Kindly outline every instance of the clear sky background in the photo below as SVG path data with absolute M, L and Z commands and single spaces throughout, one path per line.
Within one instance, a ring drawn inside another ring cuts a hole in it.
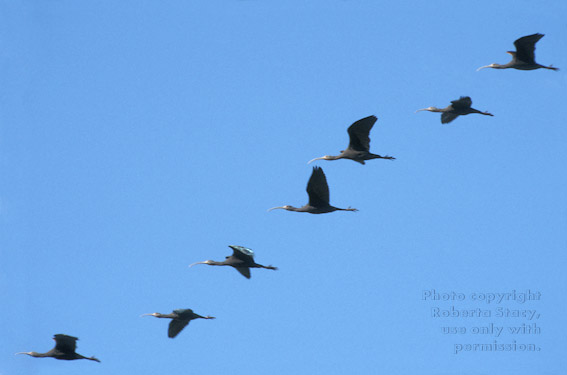
M 327 374 L 475 375 L 562 374 L 567 366 L 565 316 L 566 257 L 567 67 L 566 1 L 415 1 L 133 1 L 0 1 L 0 293 L 1 297 L 0 374 Z M 266 209 L 287 204 L 300 206 L 308 202 L 305 187 L 312 169 L 307 160 L 327 154 L 335 155 L 348 144 L 346 129 L 353 122 L 371 114 L 379 118 L 371 133 L 371 152 L 396 156 L 396 161 L 374 160 L 363 166 L 349 160 L 319 161 L 330 185 L 331 204 L 361 211 L 313 215 Z M 440 326 L 515 326 L 535 322 L 520 318 L 432 318 L 430 308 L 537 309 L 540 335 L 443 335 Z M 492 62 L 507 63 L 515 38 L 539 32 L 547 35 L 537 44 L 536 61 L 563 69 L 559 71 L 475 70 Z M 250 281 L 229 267 L 186 266 L 205 259 L 223 260 L 232 244 L 254 248 L 257 262 L 279 267 L 278 271 L 253 269 Z M 79 337 L 78 352 L 103 361 L 60 361 L 13 355 L 18 351 L 50 351 L 56 332 Z M 139 315 L 154 312 L 166 313 L 184 307 L 218 319 L 193 321 L 175 340 L 167 338 L 167 321 Z M 495 116 L 468 115 L 442 126 L 439 114 L 413 111 L 430 106 L 444 107 L 462 95 L 472 96 L 473 107 Z M 486 304 L 468 300 L 471 293 L 525 291 L 541 291 L 541 302 Z M 539 352 L 454 352 L 454 344 L 494 343 L 534 343 Z M 461 302 L 423 301 L 422 292 L 464 292 L 468 299 Z

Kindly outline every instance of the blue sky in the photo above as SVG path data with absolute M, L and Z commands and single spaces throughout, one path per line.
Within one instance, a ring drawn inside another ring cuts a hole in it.
M 567 28 L 564 20 L 567 4 L 563 1 L 496 3 L 337 1 L 286 2 L 264 1 L 109 1 L 85 2 L 53 1 L 1 1 L 0 200 L 0 289 L 1 297 L 0 374 L 150 374 L 185 371 L 197 374 L 422 374 L 426 375 L 559 374 L 564 371 L 566 227 L 566 148 Z M 499 343 L 535 343 L 540 352 L 454 353 L 455 343 L 493 343 L 494 337 L 442 335 L 441 326 L 516 326 L 529 322 L 520 318 L 432 318 L 431 307 L 487 308 L 468 299 L 459 303 L 422 301 L 423 290 L 496 293 L 531 290 L 541 292 L 541 302 L 495 304 L 489 308 L 538 309 L 542 334 L 498 337 Z M 286 204 L 301 206 L 307 202 L 305 187 L 312 170 L 306 161 L 327 154 L 335 155 L 348 144 L 346 129 L 353 122 L 373 114 L 379 118 L 371 133 L 371 152 L 396 156 L 396 161 L 374 160 L 363 166 L 347 160 L 320 162 L 330 186 L 331 205 L 356 207 L 360 211 L 312 215 L 266 209 Z M 536 62 L 563 68 L 559 71 L 475 70 L 492 62 L 507 63 L 514 39 L 538 32 L 547 35 L 537 44 Z M 250 281 L 228 267 L 187 267 L 190 263 L 229 256 L 231 244 L 253 248 L 258 263 L 280 267 L 278 271 L 253 270 Z M 55 332 L 79 336 L 78 353 L 100 357 L 102 363 L 37 359 L 13 354 L 22 351 L 49 351 Z M 184 307 L 218 319 L 193 321 L 175 340 L 167 339 L 167 321 L 138 315 L 171 310 Z M 468 115 L 442 126 L 439 114 L 414 111 L 429 106 L 444 107 L 460 96 L 472 96 L 473 107 L 496 116 Z

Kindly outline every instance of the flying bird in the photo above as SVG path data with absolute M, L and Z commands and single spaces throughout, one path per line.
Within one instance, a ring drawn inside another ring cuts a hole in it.
M 417 110 L 416 113 L 420 111 L 442 112 L 441 119 L 441 124 L 446 124 L 451 122 L 459 116 L 462 115 L 467 115 L 472 113 L 476 113 L 484 115 L 493 116 L 493 114 L 486 112 L 482 112 L 471 107 L 472 101 L 470 97 L 465 97 L 461 96 L 458 100 L 451 101 L 452 104 L 447 107 L 441 109 L 434 107 L 430 107 L 422 109 Z
M 266 266 L 258 264 L 254 261 L 254 252 L 250 249 L 242 246 L 230 245 L 229 246 L 233 251 L 232 255 L 226 257 L 225 261 L 219 262 L 211 260 L 208 260 L 201 262 L 191 264 L 190 267 L 191 267 L 197 264 L 205 264 L 217 266 L 231 266 L 233 267 L 246 278 L 250 279 L 251 275 L 250 272 L 250 268 L 262 268 L 274 270 L 277 270 L 277 268 L 272 266 Z
M 373 126 L 377 120 L 376 116 L 369 116 L 353 123 L 347 130 L 350 140 L 349 144 L 346 150 L 340 150 L 341 154 L 336 156 L 327 155 L 310 160 L 308 164 L 316 160 L 327 160 L 350 159 L 364 165 L 366 160 L 369 160 L 379 158 L 393 160 L 396 158 L 389 156 L 383 156 L 375 154 L 369 152 L 369 147 L 370 141 L 369 134 Z
M 169 323 L 168 334 L 168 338 L 174 338 L 188 325 L 191 320 L 198 319 L 215 319 L 215 317 L 207 316 L 202 316 L 195 313 L 190 309 L 175 309 L 172 313 L 168 314 L 154 313 L 148 314 L 144 314 L 141 316 L 153 316 L 159 318 L 168 318 L 173 320 Z
M 76 350 L 76 342 L 79 338 L 70 336 L 63 334 L 55 334 L 53 338 L 56 343 L 55 347 L 49 351 L 45 353 L 29 352 L 21 352 L 15 354 L 26 354 L 30 356 L 39 358 L 46 357 L 50 357 L 61 360 L 70 360 L 85 359 L 100 362 L 100 360 L 94 357 L 86 357 L 75 352 Z
M 560 69 L 550 66 L 544 66 L 535 62 L 535 44 L 545 35 L 537 33 L 527 36 L 521 37 L 514 42 L 517 51 L 508 51 L 506 52 L 512 56 L 512 60 L 509 63 L 502 65 L 495 63 L 478 68 L 477 71 L 485 68 L 504 69 L 512 68 L 520 70 L 533 70 L 541 68 L 558 71 Z
M 309 202 L 302 207 L 298 208 L 288 205 L 271 208 L 268 211 L 276 209 L 284 209 L 289 211 L 302 212 L 306 212 L 314 214 L 320 214 L 332 212 L 339 210 L 342 211 L 358 211 L 357 209 L 349 207 L 345 209 L 332 206 L 329 203 L 329 190 L 325 175 L 320 167 L 314 167 L 312 174 L 308 182 L 306 191 L 307 191 L 309 198 Z

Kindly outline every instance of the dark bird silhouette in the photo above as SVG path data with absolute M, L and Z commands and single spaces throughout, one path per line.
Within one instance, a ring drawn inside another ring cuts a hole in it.
M 76 350 L 76 342 L 78 338 L 62 334 L 55 334 L 53 339 L 55 340 L 56 344 L 54 348 L 49 351 L 45 353 L 29 352 L 21 352 L 15 354 L 26 354 L 30 356 L 39 358 L 44 357 L 52 357 L 56 359 L 63 360 L 70 360 L 85 359 L 100 362 L 100 360 L 94 357 L 86 357 L 75 352 Z
M 233 254 L 226 257 L 225 261 L 221 262 L 210 260 L 205 261 L 191 264 L 190 267 L 191 267 L 197 264 L 205 264 L 217 266 L 229 266 L 233 267 L 240 273 L 247 278 L 250 279 L 251 275 L 250 272 L 250 268 L 262 268 L 274 270 L 277 270 L 277 268 L 272 266 L 266 266 L 259 264 L 254 261 L 254 252 L 250 249 L 242 246 L 230 245 L 228 246 L 233 250 Z
M 328 160 L 349 159 L 365 165 L 365 160 L 369 160 L 379 158 L 393 160 L 396 158 L 389 156 L 383 156 L 375 154 L 369 152 L 369 147 L 370 141 L 369 134 L 373 126 L 377 120 L 376 116 L 369 116 L 353 123 L 347 130 L 350 140 L 349 144 L 346 150 L 340 150 L 341 154 L 337 156 L 328 155 L 310 160 L 308 164 L 316 160 Z
M 173 320 L 169 323 L 168 333 L 168 338 L 174 338 L 188 325 L 191 320 L 198 319 L 215 319 L 215 317 L 207 316 L 202 316 L 195 313 L 190 309 L 175 309 L 172 313 L 168 314 L 154 313 L 148 314 L 144 314 L 141 316 L 153 316 L 159 318 L 168 318 Z
M 430 107 L 422 109 L 417 110 L 416 113 L 420 111 L 442 112 L 441 119 L 442 124 L 446 124 L 452 122 L 456 118 L 461 115 L 467 115 L 472 113 L 476 113 L 484 115 L 493 116 L 493 114 L 486 112 L 482 112 L 473 108 L 471 108 L 472 102 L 471 98 L 467 96 L 468 97 L 461 97 L 457 100 L 451 101 L 452 104 L 447 107 L 441 109 L 434 107 Z
M 512 56 L 512 59 L 508 64 L 502 65 L 495 63 L 478 68 L 477 71 L 485 68 L 504 69 L 512 68 L 520 70 L 533 70 L 541 68 L 558 71 L 560 69 L 550 66 L 544 66 L 535 62 L 535 44 L 545 35 L 537 33 L 532 35 L 521 37 L 514 42 L 517 51 L 508 51 L 506 52 Z
M 314 214 L 319 214 L 333 212 L 338 210 L 343 211 L 358 211 L 357 209 L 349 207 L 345 209 L 332 206 L 329 203 L 329 190 L 325 175 L 320 167 L 314 167 L 306 189 L 309 197 L 309 203 L 299 208 L 288 205 L 271 208 L 268 211 L 276 209 L 284 209 L 289 211 L 302 212 L 306 212 Z

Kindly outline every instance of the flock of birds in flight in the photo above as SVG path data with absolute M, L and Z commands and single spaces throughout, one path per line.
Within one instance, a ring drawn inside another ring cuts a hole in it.
M 378 159 L 394 160 L 394 157 L 374 154 L 369 151 L 370 138 L 369 133 L 377 120 L 376 116 L 369 116 L 353 123 L 348 129 L 348 133 L 350 140 L 348 147 L 336 156 L 327 155 L 310 160 L 308 164 L 316 160 L 328 160 L 349 159 L 362 164 L 367 160 Z M 318 214 L 328 213 L 336 211 L 358 211 L 354 208 L 340 208 L 329 205 L 329 189 L 325 175 L 320 167 L 314 167 L 306 188 L 309 199 L 307 204 L 298 208 L 288 205 L 272 208 L 268 210 L 283 209 L 290 211 Z M 534 70 L 542 68 L 557 71 L 555 67 L 541 65 L 535 61 L 535 44 L 545 35 L 537 33 L 517 39 L 514 43 L 517 51 L 507 51 L 513 57 L 510 62 L 503 65 L 495 63 L 478 68 L 477 71 L 485 68 L 502 69 Z M 277 271 L 276 267 L 258 264 L 254 260 L 254 253 L 251 249 L 241 246 L 229 245 L 234 253 L 221 262 L 209 260 L 192 264 L 191 267 L 197 264 L 205 264 L 215 266 L 231 266 L 248 279 L 251 277 L 250 268 L 263 268 Z M 76 342 L 78 338 L 62 334 L 55 334 L 53 338 L 56 342 L 55 347 L 46 353 L 28 352 L 21 352 L 15 354 L 26 354 L 33 357 L 50 357 L 62 360 L 85 359 L 100 362 L 95 356 L 87 357 L 76 353 Z M 490 116 L 494 116 L 490 113 L 480 111 L 471 107 L 472 101 L 470 97 L 461 97 L 460 99 L 451 101 L 451 105 L 444 108 L 428 107 L 417 111 L 441 112 L 441 124 L 450 123 L 459 116 L 475 113 Z M 169 314 L 154 313 L 141 315 L 171 319 L 168 330 L 168 338 L 174 338 L 188 325 L 191 320 L 200 319 L 216 319 L 211 316 L 202 316 L 195 313 L 190 309 L 177 309 Z

